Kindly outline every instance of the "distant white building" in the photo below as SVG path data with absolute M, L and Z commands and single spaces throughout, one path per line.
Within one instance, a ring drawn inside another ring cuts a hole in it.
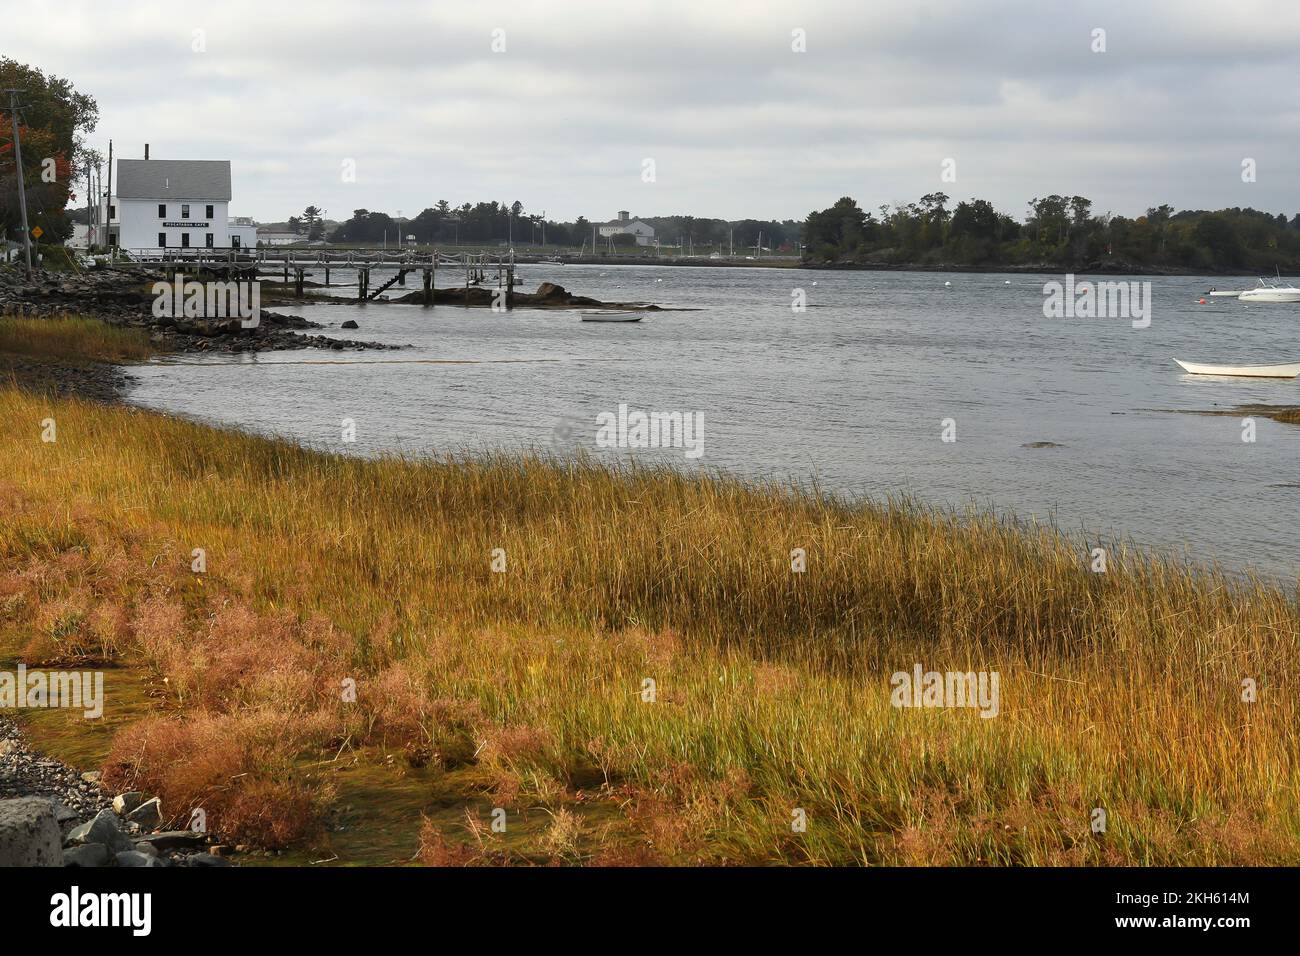
M 125 250 L 192 249 L 236 249 L 256 246 L 256 227 L 230 218 L 228 209 L 231 196 L 231 170 L 229 160 L 118 160 L 115 182 L 116 195 L 109 199 L 110 230 L 109 243 Z M 102 204 L 99 222 L 104 221 Z
M 251 217 L 231 217 L 230 224 L 231 246 L 235 248 L 255 248 L 259 242 L 258 225 Z
M 600 237 L 609 237 L 617 235 L 634 235 L 637 245 L 644 246 L 654 245 L 655 232 L 654 228 L 638 219 L 631 219 L 629 211 L 618 211 L 618 218 L 599 226 L 598 230 Z
M 65 240 L 64 245 L 68 248 L 76 250 L 85 250 L 89 248 L 89 241 L 90 227 L 85 224 L 75 223 L 72 226 L 72 234 Z
M 294 232 L 285 232 L 266 230 L 262 230 L 257 233 L 257 240 L 265 246 L 282 246 L 306 241 L 306 237 Z

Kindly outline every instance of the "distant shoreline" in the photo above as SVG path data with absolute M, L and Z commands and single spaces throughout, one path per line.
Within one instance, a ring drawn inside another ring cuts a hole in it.
M 574 265 L 757 268 L 790 269 L 804 271 L 918 272 L 972 274 L 1044 274 L 1190 276 L 1252 276 L 1270 272 L 1245 269 L 1229 271 L 1147 266 L 1128 264 L 1106 267 L 1096 263 L 1074 266 L 1043 263 L 1029 264 L 965 265 L 952 264 L 829 262 L 813 263 L 792 258 L 736 259 L 673 259 L 650 257 L 582 257 L 566 258 L 561 262 L 538 256 L 516 256 L 516 263 L 531 265 Z

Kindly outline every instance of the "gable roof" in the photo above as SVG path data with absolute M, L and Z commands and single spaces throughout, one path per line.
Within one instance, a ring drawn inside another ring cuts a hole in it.
M 119 160 L 115 188 L 116 195 L 121 199 L 196 199 L 229 200 L 231 196 L 231 174 L 229 161 L 189 160 Z

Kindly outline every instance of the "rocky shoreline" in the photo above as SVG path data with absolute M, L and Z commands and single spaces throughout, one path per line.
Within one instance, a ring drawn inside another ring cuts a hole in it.
M 234 850 L 201 831 L 161 829 L 165 819 L 160 801 L 138 791 L 112 795 L 102 788 L 98 772 L 81 773 L 61 762 L 36 753 L 27 746 L 17 725 L 10 718 L 0 718 L 0 868 L 15 866 L 120 867 L 229 866 L 228 854 Z
M 164 278 L 160 272 L 134 267 L 104 267 L 76 274 L 36 271 L 29 280 L 17 268 L 0 268 L 0 314 L 39 317 L 69 314 L 93 317 L 115 326 L 145 329 L 160 351 L 183 353 L 235 353 L 308 348 L 339 350 L 376 350 L 395 349 L 401 346 L 307 334 L 296 330 L 322 328 L 317 322 L 262 309 L 257 327 L 243 328 L 238 320 L 216 320 L 158 317 L 153 314 L 152 284 Z

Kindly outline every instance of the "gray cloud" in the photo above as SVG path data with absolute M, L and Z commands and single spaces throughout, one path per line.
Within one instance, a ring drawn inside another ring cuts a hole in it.
M 940 189 L 956 197 L 981 196 L 1018 215 L 1029 197 L 1058 191 L 1088 195 L 1098 208 L 1132 215 L 1159 201 L 1194 209 L 1243 204 L 1290 214 L 1300 209 L 1300 186 L 1293 170 L 1300 139 L 1294 83 L 1300 61 L 1300 11 L 1292 2 L 1183 0 L 1077 3 L 1011 0 L 872 3 L 535 2 L 531 3 L 266 2 L 176 3 L 4 2 L 4 53 L 68 78 L 98 98 L 103 116 L 96 144 L 113 137 L 118 155 L 139 156 L 148 141 L 155 156 L 233 159 L 236 212 L 277 220 L 315 202 L 337 218 L 361 207 L 413 214 L 438 200 L 517 199 L 556 218 L 605 218 L 621 207 L 640 213 L 798 218 L 849 193 L 869 208 Z M 957 161 L 957 183 L 940 182 L 940 162 L 950 156 Z M 1258 182 L 1240 182 L 1244 157 L 1258 162 Z M 1090 51 L 1092 29 L 1106 29 L 1107 53 Z M 795 27 L 807 31 L 807 53 L 789 49 Z M 356 160 L 358 182 L 341 182 L 342 160 Z M 653 157 L 658 181 L 642 183 L 641 162 Z M 495 28 L 505 29 L 506 53 L 489 49 Z M 195 30 L 205 30 L 206 53 L 191 50 Z

